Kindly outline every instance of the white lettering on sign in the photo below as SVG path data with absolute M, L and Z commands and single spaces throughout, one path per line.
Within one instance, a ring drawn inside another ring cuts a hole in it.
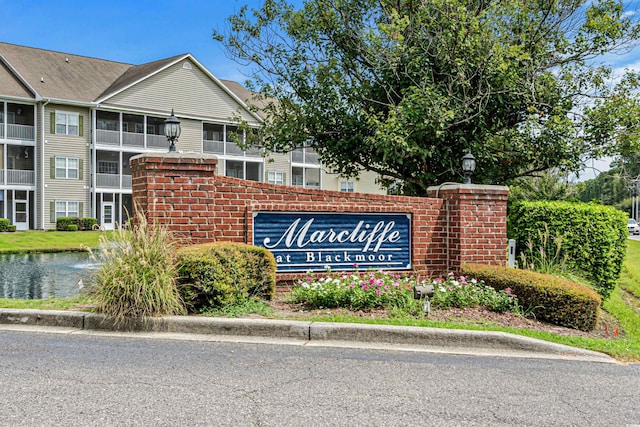
M 271 243 L 271 238 L 267 237 L 263 240 L 263 245 L 268 249 L 273 249 L 284 243 L 286 248 L 290 248 L 294 247 L 300 249 L 304 248 L 310 244 L 327 242 L 332 243 L 363 243 L 362 252 L 372 251 L 377 253 L 384 243 L 394 243 L 400 240 L 401 236 L 399 232 L 394 229 L 395 225 L 395 221 L 379 221 L 372 228 L 370 224 L 366 224 L 360 220 L 352 230 L 347 229 L 337 231 L 332 228 L 325 230 L 318 230 L 308 233 L 314 221 L 314 218 L 309 219 L 300 227 L 301 218 L 297 218 L 278 239 L 276 243 Z

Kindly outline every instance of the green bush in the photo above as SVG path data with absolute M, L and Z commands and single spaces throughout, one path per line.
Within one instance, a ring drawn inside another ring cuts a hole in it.
M 104 236 L 100 237 L 100 255 L 95 258 L 102 264 L 95 275 L 95 287 L 92 292 L 96 303 L 96 311 L 115 317 L 116 322 L 134 318 L 178 314 L 184 314 L 185 310 L 176 283 L 175 247 L 167 229 L 156 225 L 150 225 L 142 214 L 138 214 L 135 226 L 129 231 L 120 229 L 110 235 L 109 240 Z
M 56 219 L 56 230 L 59 231 L 68 231 L 68 227 L 72 224 L 76 224 L 75 218 L 73 217 L 60 217 Z
M 56 231 L 89 231 L 93 230 L 95 225 L 97 225 L 97 218 L 64 217 L 60 217 L 56 219 Z M 75 228 L 72 227 L 70 228 L 71 225 L 75 225 Z
M 79 230 L 84 231 L 89 231 L 94 230 L 94 227 L 97 226 L 97 219 L 95 218 L 87 217 L 85 218 L 80 218 L 79 221 Z
M 10 224 L 10 220 L 6 218 L 0 218 L 0 232 L 15 232 L 16 230 L 16 226 Z
M 582 285 L 548 275 L 525 270 L 465 263 L 462 267 L 462 274 L 471 276 L 483 281 L 488 285 L 499 290 L 505 290 L 509 288 L 517 295 L 519 304 L 526 310 L 537 318 L 555 324 L 585 331 L 591 331 L 596 327 L 599 318 L 601 299 L 598 293 Z
M 270 299 L 275 295 L 276 273 L 276 263 L 272 254 L 263 248 L 232 242 L 218 242 L 182 247 L 177 254 L 178 278 L 183 299 L 191 312 L 228 305 L 243 303 L 251 297 Z
M 557 201 L 520 201 L 511 206 L 508 218 L 508 237 L 517 240 L 517 251 L 529 259 L 539 258 L 540 250 L 545 248 L 544 235 L 555 237 L 555 241 L 561 240 L 559 258 L 566 260 L 570 267 L 583 274 L 595 287 L 605 300 L 614 288 L 620 273 L 625 254 L 628 234 L 626 223 L 626 214 L 611 207 L 594 204 L 576 203 Z

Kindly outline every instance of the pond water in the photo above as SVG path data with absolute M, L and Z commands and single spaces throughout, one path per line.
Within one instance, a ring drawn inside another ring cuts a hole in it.
M 96 269 L 98 265 L 89 258 L 89 254 L 85 252 L 64 252 L 60 253 L 0 254 L 0 298 L 43 299 L 50 297 L 66 297 L 78 295 L 80 289 L 90 278 L 92 271 Z

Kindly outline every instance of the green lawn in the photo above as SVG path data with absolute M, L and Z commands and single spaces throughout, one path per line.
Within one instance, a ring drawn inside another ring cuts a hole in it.
M 105 232 L 95 231 L 69 232 L 45 231 L 26 231 L 22 232 L 0 233 L 0 253 L 33 252 L 47 252 L 79 250 L 83 250 L 86 248 L 97 248 L 100 236 L 105 234 Z

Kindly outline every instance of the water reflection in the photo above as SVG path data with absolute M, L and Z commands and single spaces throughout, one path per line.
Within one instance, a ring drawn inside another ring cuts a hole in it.
M 62 253 L 0 254 L 0 297 L 7 298 L 40 299 L 51 297 L 65 297 L 78 295 L 81 283 L 89 281 L 92 270 L 98 266 L 90 260 L 87 252 L 66 252 Z

